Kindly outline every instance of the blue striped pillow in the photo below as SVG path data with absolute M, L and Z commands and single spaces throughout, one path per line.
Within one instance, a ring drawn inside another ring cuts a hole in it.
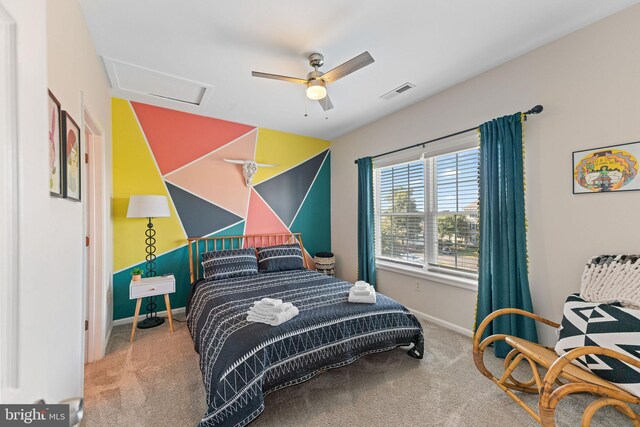
M 243 276 L 254 275 L 258 273 L 258 266 L 254 247 L 245 249 L 235 249 L 206 252 L 202 254 L 203 277 L 206 279 L 223 279 Z
M 258 262 L 260 272 L 271 272 L 280 271 L 299 270 L 304 269 L 304 260 L 302 251 L 299 244 L 288 244 L 286 245 L 279 245 L 260 248 L 257 248 Z

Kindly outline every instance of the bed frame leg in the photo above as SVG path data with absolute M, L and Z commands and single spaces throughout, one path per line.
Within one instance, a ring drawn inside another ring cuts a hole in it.
M 411 357 L 418 359 L 422 359 L 424 354 L 424 339 L 421 335 L 419 338 L 414 338 L 413 345 L 413 347 L 407 351 L 407 354 Z

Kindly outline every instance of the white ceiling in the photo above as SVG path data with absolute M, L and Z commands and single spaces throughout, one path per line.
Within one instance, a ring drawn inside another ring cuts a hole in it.
M 80 0 L 99 55 L 214 87 L 206 106 L 196 107 L 151 97 L 131 90 L 111 89 L 114 96 L 267 128 L 332 139 L 396 111 L 638 2 L 639 0 L 350 0 L 303 1 L 299 0 L 237 0 L 233 1 L 195 0 Z M 304 117 L 305 107 L 304 86 L 290 83 L 251 77 L 252 70 L 304 78 L 310 69 L 306 56 L 315 51 L 325 55 L 324 72 L 366 50 L 371 53 L 376 62 L 331 85 L 328 91 L 335 107 L 325 115 L 317 102 L 308 102 L 308 117 Z M 406 82 L 415 83 L 416 87 L 389 101 L 378 97 Z

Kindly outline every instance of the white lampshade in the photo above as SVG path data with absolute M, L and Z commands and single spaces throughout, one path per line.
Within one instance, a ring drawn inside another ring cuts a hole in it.
M 170 217 L 170 212 L 167 197 L 162 195 L 132 195 L 129 199 L 127 218 L 149 218 Z
M 315 79 L 317 80 L 312 80 L 307 83 L 306 95 L 310 99 L 314 100 L 318 100 L 322 99 L 326 97 L 327 93 L 326 85 L 324 81 Z

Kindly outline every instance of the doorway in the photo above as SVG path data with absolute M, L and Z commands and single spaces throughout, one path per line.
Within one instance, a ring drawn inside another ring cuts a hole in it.
M 83 177 L 84 181 L 83 187 L 85 244 L 84 259 L 84 299 L 85 303 L 84 318 L 84 364 L 103 358 L 105 352 L 107 335 L 107 292 L 109 284 L 106 268 L 106 215 L 105 211 L 106 181 L 104 135 L 103 129 L 91 114 L 89 109 L 83 101 L 83 117 L 82 122 L 84 141 Z

